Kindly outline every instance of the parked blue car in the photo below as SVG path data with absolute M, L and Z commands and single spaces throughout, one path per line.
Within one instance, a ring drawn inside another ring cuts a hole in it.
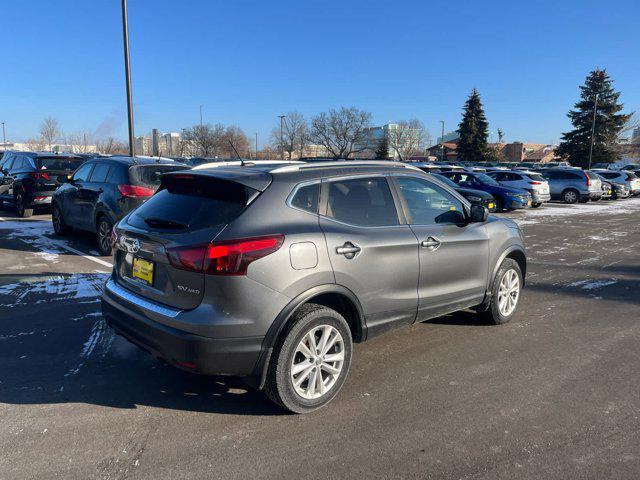
M 515 188 L 503 186 L 487 175 L 479 172 L 455 171 L 442 172 L 441 175 L 448 177 L 459 185 L 464 188 L 470 188 L 484 191 L 493 195 L 496 201 L 496 210 L 512 210 L 526 208 L 530 207 L 532 203 L 532 197 L 527 191 Z

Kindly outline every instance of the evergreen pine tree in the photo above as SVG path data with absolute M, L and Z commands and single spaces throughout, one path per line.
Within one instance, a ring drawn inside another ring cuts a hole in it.
M 562 140 L 556 151 L 557 155 L 567 160 L 574 166 L 584 167 L 588 166 L 594 110 L 594 105 L 596 113 L 592 159 L 592 163 L 603 162 L 609 163 L 617 161 L 619 157 L 618 148 L 618 136 L 631 116 L 626 114 L 619 113 L 623 108 L 623 104 L 618 103 L 620 93 L 613 90 L 611 77 L 605 71 L 595 68 L 586 78 L 584 85 L 580 86 L 580 99 L 567 115 L 571 120 L 574 129 L 562 134 Z
M 478 91 L 474 88 L 471 93 L 464 106 L 463 117 L 458 130 L 460 137 L 457 146 L 458 159 L 465 161 L 483 161 L 487 151 L 488 123 L 486 119 Z
M 382 159 L 386 160 L 389 159 L 389 140 L 385 134 L 377 143 L 376 148 L 374 153 L 376 159 Z

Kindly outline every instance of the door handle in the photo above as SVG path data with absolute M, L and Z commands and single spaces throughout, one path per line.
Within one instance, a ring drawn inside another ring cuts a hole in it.
M 430 236 L 426 240 L 421 242 L 421 247 L 426 248 L 430 251 L 434 251 L 438 249 L 442 242 L 438 239 L 435 237 Z
M 350 242 L 346 242 L 341 246 L 336 248 L 336 253 L 340 255 L 344 255 L 346 258 L 351 259 L 355 257 L 355 255 L 361 251 L 361 248 L 355 245 Z

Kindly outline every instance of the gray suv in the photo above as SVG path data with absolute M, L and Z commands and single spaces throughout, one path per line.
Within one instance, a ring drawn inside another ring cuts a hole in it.
M 595 175 L 588 171 L 584 171 L 577 168 L 568 168 L 562 167 L 546 169 L 541 172 L 542 177 L 548 181 L 550 189 L 551 199 L 556 200 L 560 200 L 565 203 L 572 204 L 578 202 L 585 203 L 591 200 L 600 200 L 603 195 L 601 180 Z
M 177 172 L 163 175 L 160 190 L 143 205 L 126 216 L 113 228 L 114 268 L 103 293 L 102 311 L 111 328 L 143 349 L 177 367 L 197 373 L 241 376 L 285 409 L 299 413 L 311 411 L 328 403 L 341 388 L 350 367 L 353 342 L 362 342 L 391 329 L 471 307 L 492 324 L 508 322 L 515 314 L 527 269 L 522 235 L 515 222 L 489 215 L 483 206 L 472 206 L 450 187 L 416 168 L 400 163 L 351 161 L 278 166 L 239 166 Z

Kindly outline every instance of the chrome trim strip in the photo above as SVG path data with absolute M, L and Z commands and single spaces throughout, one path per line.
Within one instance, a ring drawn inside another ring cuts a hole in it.
M 113 279 L 109 278 L 106 284 L 106 289 L 112 294 L 130 303 L 147 310 L 166 317 L 175 318 L 182 311 L 168 307 L 162 306 L 138 296 L 118 285 Z

